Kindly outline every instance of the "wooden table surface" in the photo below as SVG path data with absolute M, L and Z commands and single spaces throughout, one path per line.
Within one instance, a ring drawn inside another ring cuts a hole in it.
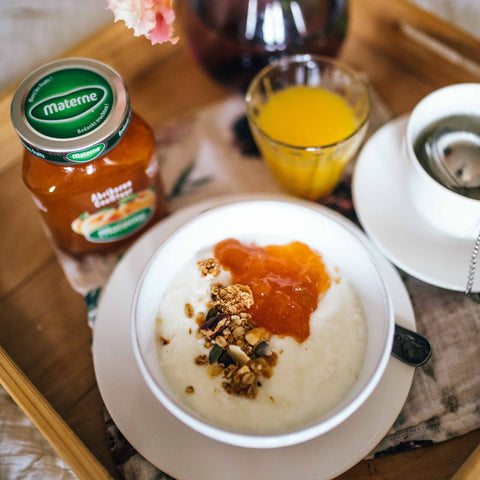
M 114 474 L 114 469 L 106 441 L 101 400 L 94 376 L 91 352 L 91 332 L 87 324 L 87 312 L 83 299 L 70 287 L 42 230 L 37 212 L 21 179 L 21 146 L 10 124 L 9 113 L 12 90 L 0 97 L 0 225 L 0 342 L 4 348 L 98 459 Z M 480 42 L 453 27 L 418 9 L 404 0 L 381 2 L 374 0 L 351 0 L 351 20 L 348 38 L 340 55 L 343 60 L 367 74 L 374 88 L 395 116 L 409 111 L 420 99 L 433 90 L 448 84 L 480 80 Z M 85 56 L 104 61 L 119 71 L 128 85 L 133 106 L 151 125 L 156 126 L 173 117 L 226 96 L 228 92 L 214 83 L 198 68 L 182 40 L 177 46 L 164 45 L 153 47 L 144 38 L 136 38 L 121 23 L 112 25 L 69 52 L 64 56 Z M 359 463 L 338 478 L 361 480 L 449 479 L 480 441 L 480 430 L 444 443 Z M 446 44 L 448 48 L 440 53 L 438 43 Z

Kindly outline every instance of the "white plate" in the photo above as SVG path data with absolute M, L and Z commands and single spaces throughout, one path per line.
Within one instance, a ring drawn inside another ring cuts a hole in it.
M 406 290 L 397 272 L 372 246 L 355 225 L 340 215 L 324 207 L 281 196 L 250 195 L 212 199 L 180 211 L 158 224 L 135 243 L 118 264 L 102 294 L 94 331 L 93 356 L 96 376 L 100 392 L 112 419 L 129 442 L 149 461 L 178 480 L 209 480 L 226 476 L 231 480 L 262 480 L 266 478 L 294 478 L 298 476 L 319 480 L 331 479 L 355 465 L 379 443 L 396 419 L 405 401 L 413 379 L 414 369 L 391 357 L 384 375 L 376 389 L 360 408 L 341 425 L 320 437 L 298 445 L 275 449 L 259 450 L 230 446 L 202 436 L 179 421 L 162 406 L 144 383 L 134 357 L 130 335 L 130 309 L 136 283 L 150 257 L 166 237 L 185 222 L 209 208 L 246 199 L 278 199 L 295 201 L 330 216 L 360 237 L 378 260 L 394 306 L 396 323 L 415 330 L 414 313 Z
M 402 270 L 427 283 L 451 290 L 460 291 L 465 290 L 470 260 L 474 245 L 472 240 L 449 236 L 437 230 L 420 216 L 410 198 L 406 181 L 406 154 L 403 142 L 408 116 L 403 116 L 386 124 L 373 135 L 363 148 L 358 158 L 353 177 L 353 200 L 358 217 L 366 233 L 382 253 Z M 480 277 L 478 274 L 472 291 L 480 291 Z

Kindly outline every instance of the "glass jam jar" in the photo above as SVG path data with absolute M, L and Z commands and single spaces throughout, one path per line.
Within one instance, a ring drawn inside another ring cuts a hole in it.
M 20 84 L 13 98 L 11 108 L 11 120 L 25 148 L 23 159 L 23 180 L 30 191 L 43 219 L 48 234 L 55 246 L 66 253 L 77 256 L 123 248 L 166 214 L 166 204 L 154 149 L 154 137 L 152 129 L 131 109 L 127 89 L 120 75 L 107 65 L 90 59 L 72 58 L 50 63 L 34 71 Z

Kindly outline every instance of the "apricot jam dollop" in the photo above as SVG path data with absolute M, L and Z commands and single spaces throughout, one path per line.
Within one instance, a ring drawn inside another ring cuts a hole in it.
M 331 285 L 331 280 L 321 256 L 304 243 L 296 241 L 283 245 L 269 245 L 264 247 L 242 243 L 236 239 L 226 239 L 215 246 L 214 255 L 223 267 L 231 273 L 233 283 L 248 285 L 252 291 L 255 303 L 248 310 L 257 325 L 263 327 L 273 334 L 293 337 L 299 342 L 305 341 L 310 333 L 310 315 L 317 308 L 319 300 Z

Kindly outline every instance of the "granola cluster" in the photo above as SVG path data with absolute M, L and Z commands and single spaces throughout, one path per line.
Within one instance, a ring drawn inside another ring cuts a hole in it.
M 220 265 L 217 259 L 213 258 L 209 258 L 207 259 L 201 260 L 197 262 L 197 264 L 199 268 L 202 275 L 203 276 L 211 275 L 214 277 L 218 276 L 220 272 Z
M 201 366 L 207 366 L 209 375 L 213 377 L 223 375 L 224 380 L 221 384 L 227 393 L 255 398 L 263 378 L 270 378 L 273 374 L 273 369 L 277 362 L 278 356 L 269 346 L 270 335 L 268 331 L 256 325 L 251 315 L 246 310 L 253 305 L 253 296 L 250 287 L 238 284 L 225 286 L 215 282 L 211 288 L 211 300 L 207 303 L 208 311 L 207 315 L 202 314 L 196 315 L 196 321 L 199 326 L 196 335 L 197 339 L 204 339 L 204 346 L 210 353 L 197 356 L 194 360 L 195 364 Z M 203 275 L 205 265 L 212 265 L 216 260 L 211 258 L 197 263 Z M 190 308 L 186 307 L 186 314 L 190 319 L 192 314 Z
M 211 296 L 217 307 L 221 312 L 231 314 L 238 314 L 248 309 L 254 303 L 252 291 L 248 286 L 236 284 L 232 285 L 224 286 L 219 283 L 214 283 L 211 288 Z

